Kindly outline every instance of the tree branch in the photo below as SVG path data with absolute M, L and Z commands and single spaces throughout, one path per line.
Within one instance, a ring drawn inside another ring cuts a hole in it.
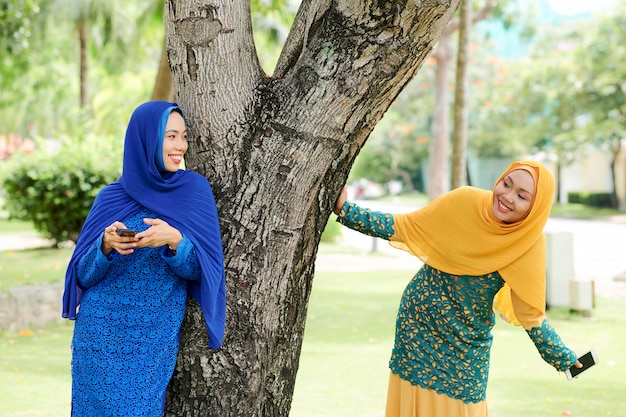
M 303 0 L 299 9 L 296 15 L 295 20 L 291 28 L 287 39 L 283 48 L 274 72 L 274 78 L 283 78 L 287 73 L 295 64 L 306 47 L 307 40 L 310 34 L 311 28 L 316 26 L 316 24 L 330 6 L 332 0 Z
M 477 23 L 481 21 L 486 19 L 491 12 L 493 8 L 493 0 L 485 0 L 485 2 L 480 10 L 472 14 L 471 26 L 473 26 Z M 450 36 L 450 35 L 460 28 L 460 19 L 456 17 L 450 21 L 443 32 L 442 37 Z M 472 1 L 470 0 L 461 0 L 464 1 Z
M 481 21 L 486 19 L 491 12 L 493 8 L 493 0 L 485 0 L 485 2 L 480 10 L 475 13 L 473 13 L 471 24 L 472 26 Z

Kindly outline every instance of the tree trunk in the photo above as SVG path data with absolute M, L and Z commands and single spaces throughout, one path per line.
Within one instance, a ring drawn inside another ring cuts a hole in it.
M 449 114 L 450 100 L 448 76 L 452 53 L 450 49 L 450 36 L 460 27 L 460 19 L 455 19 L 446 26 L 433 55 L 436 60 L 436 92 L 432 128 L 432 136 L 430 148 L 430 162 L 427 194 L 431 200 L 447 192 L 450 186 L 449 177 L 449 157 L 450 141 Z M 486 18 L 491 12 L 493 8 L 493 0 L 484 0 L 482 8 L 476 13 L 471 14 L 471 26 Z
M 399 164 L 399 155 L 397 150 L 390 151 L 391 161 L 390 168 L 388 171 L 390 175 L 395 176 L 399 176 L 402 178 L 405 185 L 409 193 L 415 192 L 415 188 L 414 186 L 409 172 L 398 168 Z
M 449 108 L 450 104 L 449 83 L 449 68 L 452 55 L 450 49 L 450 35 L 456 29 L 456 25 L 449 25 L 441 37 L 433 55 L 436 60 L 435 72 L 436 76 L 435 103 L 433 114 L 429 160 L 429 172 L 427 194 L 430 200 L 437 198 L 449 190 L 449 151 L 450 147 L 449 126 Z
M 461 0 L 460 15 L 459 38 L 457 56 L 454 110 L 454 125 L 452 137 L 452 161 L 451 188 L 454 189 L 462 186 L 467 185 L 467 162 L 468 122 L 468 86 L 469 48 L 470 42 L 472 13 L 471 0 Z
M 78 25 L 77 31 L 78 33 L 80 49 L 80 68 L 79 72 L 80 88 L 80 106 L 87 120 L 91 118 L 87 86 L 87 74 L 88 70 L 87 65 L 87 29 L 85 21 L 81 20 Z
M 377 122 L 425 60 L 458 5 L 459 0 L 365 2 L 354 0 L 303 0 L 273 77 L 267 77 L 260 67 L 253 42 L 248 1 L 216 0 L 209 5 L 201 0 L 167 0 L 166 5 L 167 46 L 177 99 L 187 115 L 190 145 L 187 167 L 208 177 L 212 185 L 220 214 L 227 275 L 227 327 L 223 348 L 213 352 L 206 347 L 206 334 L 199 309 L 193 300 L 189 303 L 182 333 L 177 369 L 169 388 L 166 409 L 167 416 L 288 416 L 296 377 L 316 254 L 322 231 L 357 154 Z
M 170 71 L 167 54 L 166 42 L 164 39 L 159 67 L 152 95 L 151 100 L 158 100 L 173 101 L 175 96 L 173 87 L 173 83 Z
M 622 140 L 620 136 L 612 141 L 611 152 L 611 161 L 610 165 L 611 173 L 612 186 L 611 193 L 611 208 L 619 209 L 620 205 L 619 196 L 618 198 L 617 190 L 616 165 L 618 157 L 622 150 L 622 145 L 621 147 Z

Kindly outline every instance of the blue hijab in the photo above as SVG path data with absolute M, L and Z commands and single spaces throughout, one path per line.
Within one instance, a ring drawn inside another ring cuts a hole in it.
M 189 171 L 166 172 L 163 165 L 162 146 L 167 120 L 172 111 L 182 112 L 176 103 L 152 101 L 140 105 L 132 114 L 125 137 L 122 175 L 119 180 L 104 187 L 97 196 L 86 219 L 67 269 L 63 302 L 63 317 L 75 320 L 77 308 L 81 302 L 83 290 L 77 281 L 77 266 L 79 261 L 108 225 L 117 220 L 123 220 L 146 208 L 158 214 L 159 218 L 176 228 L 192 242 L 201 267 L 202 278 L 197 282 L 189 282 L 188 293 L 201 305 L 209 335 L 209 347 L 216 349 L 221 347 L 225 325 L 226 296 L 223 252 L 217 211 L 212 191 L 208 180 L 200 174 Z

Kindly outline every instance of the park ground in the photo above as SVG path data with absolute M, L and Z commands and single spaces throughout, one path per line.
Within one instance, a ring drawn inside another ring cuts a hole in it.
M 405 284 L 420 264 L 406 253 L 392 249 L 384 242 L 365 238 L 360 240 L 344 231 L 339 245 L 320 245 L 302 353 L 290 417 L 379 416 L 383 414 L 387 374 L 387 360 L 393 340 L 393 323 L 398 299 Z M 595 346 L 600 357 L 599 368 L 575 381 L 568 381 L 543 362 L 523 331 L 499 321 L 494 330 L 494 345 L 488 398 L 491 417 L 536 417 L 567 416 L 578 417 L 615 416 L 626 417 L 626 387 L 619 375 L 626 371 L 626 362 L 622 358 L 626 343 L 626 337 L 620 336 L 626 321 L 626 282 L 616 278 L 615 271 L 625 271 L 626 224 L 621 218 L 607 222 L 557 222 L 550 227 L 552 231 L 579 229 L 575 246 L 577 269 L 586 275 L 597 271 L 597 307 L 588 318 L 561 309 L 549 314 L 551 321 L 567 342 L 578 351 Z M 7 379 L 0 385 L 0 415 L 9 417 L 26 416 L 56 416 L 69 407 L 69 341 L 71 337 L 71 322 L 19 334 L 0 334 L 0 366 Z M 33 233 L 16 236 L 0 236 L 0 251 L 39 247 L 48 243 Z M 20 346 L 19 358 L 25 365 L 2 364 L 7 357 L 6 350 Z M 9 409 L 6 404 L 19 402 L 23 405 Z M 41 398 L 34 403 L 29 392 Z

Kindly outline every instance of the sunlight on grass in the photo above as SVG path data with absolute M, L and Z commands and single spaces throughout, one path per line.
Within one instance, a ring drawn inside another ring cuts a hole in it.
M 23 329 L 18 332 L 0 332 L 0 415 L 4 417 L 31 416 L 54 417 L 69 415 L 71 394 L 70 359 L 70 352 L 69 348 L 73 323 L 65 322 L 61 324 L 50 325 L 42 329 Z
M 59 283 L 63 282 L 65 275 L 65 271 L 73 250 L 69 248 L 47 248 L 45 249 L 38 249 L 15 251 L 0 251 L 0 274 L 4 277 L 0 281 L 0 291 L 8 291 L 15 286 L 49 284 Z
M 549 314 L 549 319 L 566 343 L 580 355 L 594 347 L 599 355 L 599 365 L 571 382 L 544 363 L 524 332 L 500 322 L 495 328 L 489 394 L 490 408 L 495 416 L 515 415 L 520 417 L 569 415 L 576 416 L 620 416 L 626 405 L 626 388 L 617 369 L 624 369 L 623 350 L 626 338 L 620 330 L 626 323 L 623 312 L 625 302 L 601 298 L 597 300 L 598 304 L 591 319 L 558 311 Z
M 5 218 L 0 218 L 0 234 L 32 234 L 36 233 L 36 231 L 32 223 L 32 222 L 21 221 L 15 220 L 8 220 Z
M 290 417 L 383 416 L 388 376 L 387 364 L 393 343 L 395 317 L 402 291 L 415 271 L 381 271 L 346 273 L 319 271 L 314 279 L 299 369 Z M 581 354 L 593 346 L 597 351 L 601 363 L 575 381 L 569 381 L 543 361 L 523 329 L 508 325 L 499 320 L 494 330 L 494 341 L 488 396 L 491 417 L 547 417 L 569 415 L 576 417 L 621 416 L 626 408 L 626 388 L 622 377 L 626 362 L 623 358 L 626 336 L 625 300 L 599 298 L 591 318 L 585 318 L 563 309 L 549 311 L 549 319 L 568 345 Z M 65 322 L 40 329 L 20 329 L 14 332 L 0 332 L 0 417 L 32 416 L 53 417 L 69 415 L 70 389 L 70 344 L 73 322 Z M 48 260 L 45 267 L 55 271 L 54 261 Z M 319 249 L 332 251 L 333 245 Z
M 580 204 L 554 204 L 551 211 L 551 217 L 558 217 L 576 219 L 596 219 L 609 218 L 615 216 L 626 216 L 626 212 L 615 209 L 594 207 Z
M 413 273 L 393 272 L 381 272 L 340 274 L 325 272 L 316 274 L 311 299 L 300 365 L 293 402 L 291 417 L 354 416 L 383 416 L 388 374 L 387 363 L 393 343 L 393 327 L 401 292 Z M 533 344 L 523 329 L 509 325 L 499 320 L 495 328 L 488 396 L 491 417 L 544 417 L 568 415 L 581 417 L 620 416 L 626 406 L 626 390 L 619 369 L 624 370 L 623 348 L 626 344 L 624 308 L 625 301 L 599 299 L 591 320 L 559 309 L 549 313 L 549 319 L 566 343 L 580 354 L 593 347 L 598 351 L 600 365 L 573 381 L 569 381 L 542 360 Z

